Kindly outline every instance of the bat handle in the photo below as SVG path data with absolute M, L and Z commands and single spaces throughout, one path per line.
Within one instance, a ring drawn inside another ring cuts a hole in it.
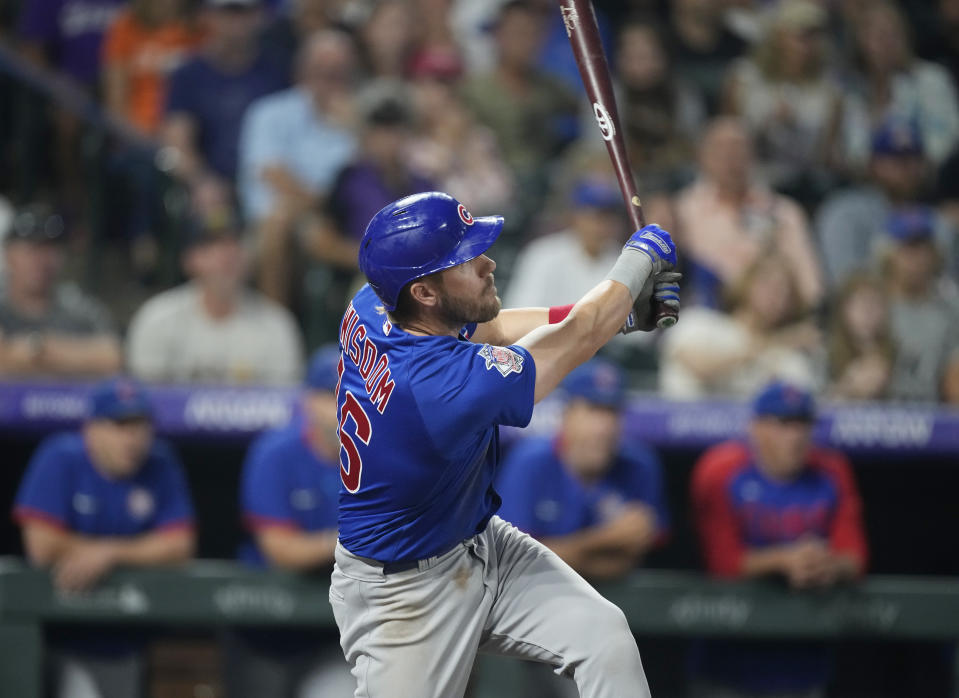
M 653 316 L 657 327 L 663 329 L 671 327 L 678 322 L 678 312 L 673 308 L 651 297 L 650 301 Z M 625 192 L 626 197 L 630 204 L 628 211 L 631 223 L 636 230 L 642 229 L 646 224 L 639 197 L 634 190 Z

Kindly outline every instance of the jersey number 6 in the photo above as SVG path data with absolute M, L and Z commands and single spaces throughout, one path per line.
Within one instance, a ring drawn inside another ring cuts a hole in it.
M 372 431 L 372 426 L 369 418 L 356 398 L 350 391 L 346 391 L 344 403 L 340 410 L 339 429 L 339 440 L 346 457 L 345 465 L 342 452 L 340 456 L 341 476 L 342 483 L 350 493 L 356 493 L 360 486 L 362 471 L 362 458 L 352 437 L 346 432 L 345 427 L 348 418 L 352 417 L 355 427 L 355 435 L 364 445 L 368 445 Z

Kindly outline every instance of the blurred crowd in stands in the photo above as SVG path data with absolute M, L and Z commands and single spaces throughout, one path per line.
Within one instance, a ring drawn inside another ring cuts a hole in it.
M 600 277 L 630 227 L 555 4 L 544 0 L 22 0 L 0 19 L 0 234 L 3 238 L 0 307 L 0 372 L 22 376 L 95 377 L 125 368 L 144 380 L 169 382 L 294 383 L 302 375 L 304 355 L 336 336 L 337 322 L 357 279 L 356 246 L 372 213 L 400 195 L 432 188 L 450 192 L 476 215 L 504 214 L 508 227 L 493 252 L 506 305 L 569 303 Z M 772 377 L 785 377 L 831 399 L 959 402 L 959 97 L 959 2 L 904 0 L 599 0 L 594 4 L 614 76 L 624 134 L 648 217 L 674 233 L 685 274 L 682 321 L 670 332 L 610 343 L 607 356 L 628 369 L 633 386 L 684 399 L 715 395 L 747 396 Z
M 249 564 L 298 570 L 327 569 L 332 563 L 339 478 L 330 350 L 345 304 L 358 285 L 357 246 L 370 216 L 400 195 L 431 189 L 448 191 L 477 215 L 505 214 L 505 232 L 492 250 L 505 306 L 557 306 L 574 301 L 605 274 L 631 230 L 553 0 L 22 0 L 0 6 L 0 373 L 4 378 L 96 379 L 126 371 L 145 382 L 305 386 L 294 423 L 260 437 L 247 453 L 239 496 L 249 538 L 238 556 Z M 619 442 L 626 384 L 677 399 L 729 396 L 753 399 L 749 438 L 710 449 L 695 466 L 689 497 L 709 572 L 724 577 L 779 575 L 795 588 L 826 587 L 860 576 L 868 559 L 858 493 L 844 456 L 810 446 L 815 399 L 959 402 L 959 0 L 595 0 L 596 11 L 614 76 L 621 120 L 647 217 L 674 233 L 685 277 L 680 324 L 665 332 L 617 338 L 598 360 L 569 376 L 558 434 L 522 441 L 510 451 L 501 476 L 505 518 L 540 539 L 591 580 L 626 575 L 669 536 L 659 457 L 641 444 Z M 50 437 L 34 455 L 18 492 L 15 511 L 31 561 L 55 567 L 54 583 L 66 590 L 88 588 L 115 566 L 167 564 L 194 554 L 193 510 L 176 453 L 153 435 L 152 409 L 139 383 L 117 378 L 97 385 L 81 432 Z M 714 642 L 698 645 L 689 665 L 692 696 L 823 696 L 829 660 L 821 647 L 746 646 Z M 331 692 L 345 669 L 333 638 L 263 629 L 227 638 L 229 695 L 294 695 L 311 675 Z M 89 634 L 59 641 L 59 695 L 139 695 L 143 638 L 114 637 L 91 658 Z M 571 683 L 552 684 L 536 673 L 526 694 L 563 695 Z M 315 674 L 320 639 L 334 668 Z

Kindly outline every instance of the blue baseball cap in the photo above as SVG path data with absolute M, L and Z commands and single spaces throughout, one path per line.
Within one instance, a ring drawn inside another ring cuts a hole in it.
M 617 409 L 621 407 L 625 401 L 626 391 L 626 382 L 623 373 L 617 365 L 602 359 L 592 359 L 573 370 L 564 381 L 562 386 L 567 398 L 580 398 L 595 405 Z
M 330 344 L 317 349 L 311 357 L 307 370 L 304 385 L 311 390 L 334 392 L 338 381 L 338 363 L 340 356 L 340 351 L 338 345 Z
M 815 415 L 815 402 L 811 393 L 807 390 L 783 381 L 774 381 L 765 386 L 756 396 L 753 403 L 753 416 L 758 417 L 774 417 L 782 419 L 790 419 L 812 421 Z
M 924 153 L 921 133 L 916 123 L 911 120 L 888 118 L 872 133 L 871 148 L 874 155 L 923 157 Z
M 93 419 L 122 420 L 139 418 L 151 419 L 153 415 L 153 409 L 145 390 L 139 383 L 128 377 L 120 376 L 100 382 L 92 388 L 89 398 L 88 418 Z
M 935 220 L 932 208 L 917 206 L 904 209 L 900 209 L 893 212 L 886 219 L 886 231 L 893 240 L 902 243 L 906 243 L 929 240 L 934 236 Z
M 619 209 L 623 207 L 623 201 L 617 188 L 610 183 L 603 179 L 592 178 L 579 180 L 572 189 L 571 200 L 574 207 L 579 208 L 586 207 L 602 209 L 608 209 L 612 208 Z

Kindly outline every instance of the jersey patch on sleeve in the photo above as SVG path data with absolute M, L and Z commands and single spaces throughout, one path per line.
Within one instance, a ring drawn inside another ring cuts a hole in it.
M 484 344 L 477 353 L 485 359 L 486 369 L 489 370 L 495 367 L 504 378 L 511 373 L 521 373 L 523 369 L 523 356 L 507 347 L 495 346 Z

